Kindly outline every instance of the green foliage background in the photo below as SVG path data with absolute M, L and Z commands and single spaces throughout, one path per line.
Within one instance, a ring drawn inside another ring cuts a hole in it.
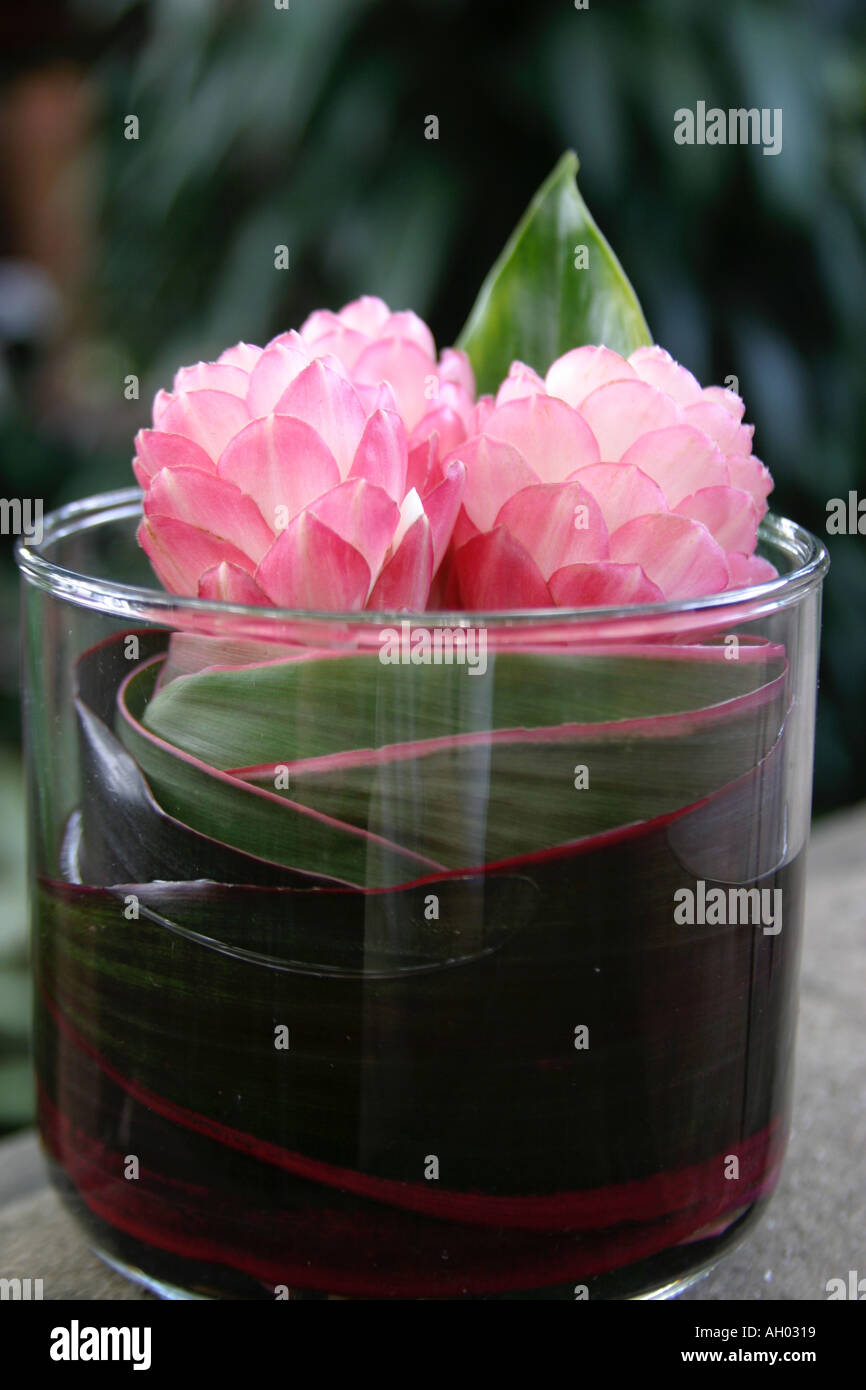
M 866 488 L 866 255 L 866 11 L 853 0 L 742 0 L 698 7 L 690 0 L 593 1 L 582 11 L 568 1 L 484 5 L 463 0 L 292 0 L 285 11 L 269 0 L 74 0 L 61 36 L 42 43 L 83 64 L 96 92 L 98 119 L 84 172 L 96 188 L 98 234 L 88 295 L 88 332 L 76 366 L 86 402 L 73 419 L 43 410 L 30 388 L 34 362 L 15 358 L 0 420 L 0 482 L 5 496 L 44 496 L 47 505 L 128 482 L 131 435 L 147 419 L 150 395 L 182 363 L 210 357 L 239 338 L 261 342 L 323 304 L 335 308 L 364 291 L 425 315 L 442 346 L 456 339 L 484 276 L 536 189 L 567 146 L 580 153 L 580 191 L 635 287 L 654 337 L 707 384 L 735 373 L 756 431 L 755 448 L 776 476 L 773 506 L 824 535 L 827 499 Z M 833 568 L 826 595 L 815 801 L 819 813 L 866 794 L 866 536 L 829 537 Z M 767 158 L 758 147 L 682 147 L 673 143 L 674 110 L 701 100 L 720 106 L 782 107 L 783 153 Z M 11 746 L 17 737 L 15 576 L 7 556 L 0 581 L 0 729 Z M 0 1114 L 12 1121 L 25 1115 L 18 1023 L 0 1022 L 12 1052 L 0 1069 Z M 15 971 L 23 969 L 23 919 L 0 932 L 0 953 Z M 132 371 L 143 378 L 140 402 L 123 401 L 123 378 Z M 14 799 L 15 763 L 9 757 L 0 797 Z M 274 245 L 290 247 L 291 269 L 274 270 Z M 123 139 L 124 116 L 139 116 L 140 140 Z M 424 139 L 425 117 L 439 117 L 439 140 Z

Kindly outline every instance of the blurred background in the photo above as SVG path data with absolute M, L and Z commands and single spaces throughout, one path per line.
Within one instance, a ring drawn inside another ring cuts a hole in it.
M 180 364 L 213 357 L 240 338 L 257 343 L 301 322 L 308 312 L 372 292 L 425 316 L 442 347 L 456 338 L 484 275 L 533 193 L 567 146 L 581 155 L 581 191 L 636 287 L 654 336 L 706 384 L 735 374 L 756 430 L 755 449 L 776 476 L 773 506 L 824 536 L 828 498 L 866 492 L 866 9 L 856 0 L 757 0 L 696 6 L 689 0 L 591 0 L 586 10 L 567 0 L 485 4 L 456 0 L 44 0 L 37 6 L 5 6 L 0 17 L 0 487 L 3 498 L 43 498 L 45 507 L 131 483 L 132 435 L 148 420 L 152 396 Z M 0 560 L 0 1134 L 30 1121 L 32 1102 L 26 1042 L 29 1011 L 17 672 L 17 580 L 8 536 Z M 827 537 L 834 565 L 826 595 L 815 792 L 817 814 L 866 796 L 866 536 Z M 684 147 L 673 143 L 674 110 L 709 105 L 783 108 L 783 149 L 775 158 L 758 147 Z M 274 247 L 289 247 L 290 269 L 274 270 Z M 439 117 L 439 140 L 424 139 L 427 116 Z

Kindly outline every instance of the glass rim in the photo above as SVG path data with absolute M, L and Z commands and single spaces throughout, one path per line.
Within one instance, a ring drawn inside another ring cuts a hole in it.
M 770 511 L 759 525 L 759 539 L 801 563 L 791 571 L 755 585 L 692 598 L 633 605 L 486 610 L 454 609 L 359 611 L 292 609 L 237 604 L 182 595 L 85 574 L 60 566 L 46 556 L 46 550 L 66 537 L 100 526 L 140 516 L 143 494 L 139 488 L 126 488 L 93 495 L 61 506 L 42 517 L 42 535 L 38 544 L 20 536 L 15 543 L 15 557 L 23 577 L 36 587 L 76 605 L 118 617 L 137 617 L 152 624 L 163 613 L 167 627 L 172 613 L 224 616 L 277 628 L 287 622 L 380 627 L 407 622 L 415 626 L 508 628 L 541 623 L 608 623 L 623 620 L 649 621 L 746 607 L 761 613 L 789 605 L 820 584 L 831 565 L 828 550 L 822 541 L 799 524 Z

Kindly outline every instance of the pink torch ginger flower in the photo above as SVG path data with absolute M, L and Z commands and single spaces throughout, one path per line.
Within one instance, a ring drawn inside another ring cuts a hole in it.
M 694 598 L 774 577 L 773 567 L 755 555 L 757 531 L 773 481 L 752 450 L 752 427 L 743 424 L 744 403 L 730 390 L 703 387 L 660 347 L 640 348 L 627 359 L 604 347 L 577 347 L 554 362 L 544 378 L 517 361 L 495 396 L 475 401 L 473 372 L 464 354 L 449 348 L 438 359 L 430 329 L 412 312 L 393 313 L 381 300 L 365 296 L 335 313 L 317 310 L 298 331 L 279 335 L 263 349 L 240 343 L 214 361 L 180 369 L 171 391 L 157 393 L 152 428 L 138 432 L 133 468 L 146 496 L 139 538 L 164 586 L 177 593 L 241 603 L 321 610 L 419 609 L 438 604 L 478 609 L 612 605 Z
M 758 528 L 772 483 L 768 470 L 751 452 L 753 427 L 742 424 L 743 402 L 731 390 L 704 387 L 660 347 L 643 347 L 626 359 L 603 347 L 580 347 L 554 361 L 544 380 L 526 365 L 515 363 L 494 399 L 481 399 L 476 408 L 475 433 L 444 458 L 443 467 L 459 457 L 467 467 L 466 486 L 453 540 L 453 556 L 446 590 L 449 601 L 480 609 L 609 605 L 693 598 L 774 578 L 774 567 L 754 554 Z
M 414 315 L 391 315 L 378 325 L 392 325 L 372 343 L 381 354 L 378 368 L 361 352 L 347 366 L 346 344 L 317 338 L 309 319 L 302 335 L 290 331 L 261 349 L 241 343 L 216 360 L 179 370 L 171 393 L 159 392 L 154 403 L 153 428 L 138 433 L 133 468 L 145 495 L 139 539 L 163 585 L 172 592 L 239 603 L 319 610 L 424 609 L 434 577 L 448 546 L 465 482 L 462 462 L 439 466 L 440 422 L 431 423 L 429 434 L 437 438 L 436 464 L 414 479 L 410 470 L 410 432 L 422 407 L 408 370 L 400 375 L 400 357 L 422 339 L 427 372 L 439 381 L 429 331 Z M 468 417 L 471 413 L 471 381 L 454 353 L 441 369 L 444 392 L 453 384 L 445 372 L 464 376 L 455 388 Z M 381 301 L 361 301 L 342 313 L 363 321 Z M 447 435 L 449 446 L 464 433 L 462 424 Z M 434 400 L 431 415 L 453 409 Z M 361 336 L 350 323 L 346 333 Z
M 315 355 L 331 354 L 342 363 L 362 397 L 379 392 L 385 381 L 409 433 L 408 485 L 423 494 L 443 478 L 442 458 L 456 448 L 475 427 L 475 381 L 466 353 L 449 348 L 443 351 L 437 363 L 434 339 L 427 325 L 411 311 L 393 313 L 378 297 L 366 296 L 345 306 L 339 313 L 316 311 L 302 325 L 299 336 Z

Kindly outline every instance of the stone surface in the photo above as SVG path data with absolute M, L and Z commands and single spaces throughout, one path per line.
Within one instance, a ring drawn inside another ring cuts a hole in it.
M 765 1218 L 717 1268 L 681 1296 L 684 1301 L 771 1300 L 824 1300 L 826 1282 L 854 1270 L 866 1276 L 866 1006 L 866 806 L 833 816 L 815 828 L 810 849 L 793 1131 L 782 1180 Z M 89 1251 L 77 1228 L 47 1186 L 35 1137 L 27 1135 L 0 1144 L 0 1276 L 43 1279 L 45 1299 L 91 1300 L 146 1299 L 152 1296 L 108 1268 Z

